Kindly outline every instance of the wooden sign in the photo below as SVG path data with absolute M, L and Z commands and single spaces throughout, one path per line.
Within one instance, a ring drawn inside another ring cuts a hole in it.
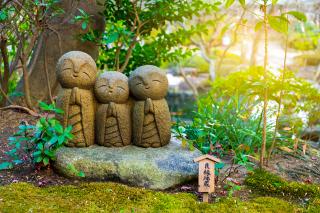
M 194 159 L 194 162 L 198 162 L 199 164 L 199 174 L 198 178 L 199 186 L 198 191 L 203 193 L 203 202 L 208 202 L 209 200 L 209 194 L 215 191 L 215 163 L 217 162 L 221 162 L 221 160 L 210 155 L 204 155 Z

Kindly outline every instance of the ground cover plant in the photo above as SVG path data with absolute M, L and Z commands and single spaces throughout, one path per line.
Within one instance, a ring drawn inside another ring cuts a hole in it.
M 13 148 L 6 153 L 9 157 L 10 161 L 0 163 L 0 170 L 9 169 L 16 165 L 23 163 L 27 160 L 31 160 L 34 165 L 38 167 L 47 167 L 51 162 L 55 160 L 55 154 L 58 149 L 64 146 L 67 142 L 69 140 L 73 138 L 73 135 L 71 134 L 72 126 L 68 126 L 65 130 L 57 119 L 53 117 L 55 113 L 58 114 L 63 114 L 64 112 L 60 109 L 56 108 L 54 104 L 49 105 L 43 102 L 40 102 L 39 105 L 41 109 L 44 113 L 43 115 L 39 115 L 40 117 L 35 126 L 26 122 L 21 123 L 19 126 L 19 130 L 11 137 L 9 137 L 9 145 Z M 19 153 L 22 149 L 23 153 Z

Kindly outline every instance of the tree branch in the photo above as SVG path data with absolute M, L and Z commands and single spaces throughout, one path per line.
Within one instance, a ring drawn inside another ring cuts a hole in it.
M 198 91 L 196 87 L 187 77 L 185 73 L 180 64 L 178 64 L 178 68 L 179 72 L 182 76 L 187 84 L 191 89 L 193 91 L 193 95 L 196 100 L 199 94 L 198 93 Z

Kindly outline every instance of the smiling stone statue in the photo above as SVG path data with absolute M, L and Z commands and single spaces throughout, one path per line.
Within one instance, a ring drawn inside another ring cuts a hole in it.
M 128 100 L 129 96 L 129 92 L 128 79 L 125 75 L 119 72 L 112 71 L 108 71 L 101 75 L 96 81 L 94 90 L 97 99 L 100 103 L 96 115 L 96 131 L 97 141 L 99 145 L 110 147 L 120 147 L 131 144 L 131 108 Z
M 159 147 L 164 146 L 170 142 L 171 134 L 170 130 L 171 126 L 171 118 L 167 102 L 164 98 L 166 95 L 168 88 L 168 80 L 164 71 L 161 71 L 158 67 L 150 65 L 146 65 L 138 68 L 132 72 L 129 81 L 129 86 L 132 93 L 136 100 L 134 104 L 132 116 L 133 124 L 133 143 L 138 146 L 145 147 Z
M 58 107 L 64 110 L 64 115 L 60 119 L 64 127 L 64 128 L 70 125 L 73 127 L 72 132 L 74 138 L 68 142 L 67 146 L 74 147 L 86 147 L 94 144 L 94 121 L 95 101 L 93 92 L 93 88 L 96 78 L 97 70 L 95 62 L 90 55 L 80 51 L 72 51 L 63 55 L 59 60 L 57 66 L 57 76 L 62 88 L 58 95 L 57 106 Z

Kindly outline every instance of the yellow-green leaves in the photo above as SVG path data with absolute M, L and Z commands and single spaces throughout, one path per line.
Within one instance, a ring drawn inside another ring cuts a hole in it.
M 225 4 L 225 7 L 228 8 L 233 4 L 235 0 L 227 0 Z
M 225 7 L 228 8 L 236 1 L 234 0 L 226 0 Z M 244 1 L 246 0 L 238 0 L 242 7 L 245 7 L 246 2 Z
M 255 29 L 256 32 L 260 30 L 263 25 L 263 21 L 259 21 L 257 24 L 256 22 Z
M 278 1 L 279 0 L 272 0 L 272 4 L 275 5 Z
M 244 1 L 246 0 L 239 0 L 239 4 L 240 3 L 242 7 L 245 7 L 246 2 Z
M 296 11 L 289 11 L 289 12 L 281 14 L 281 16 L 268 16 L 268 22 L 271 28 L 278 32 L 283 33 L 288 33 L 288 29 L 289 21 L 287 17 L 287 15 L 290 15 L 300 21 L 305 22 L 307 21 L 307 17 L 303 13 Z M 259 23 L 258 22 L 255 29 L 258 30 L 261 24 Z
M 294 17 L 298 20 L 304 22 L 308 21 L 307 20 L 307 18 L 305 14 L 301 12 L 295 11 L 288 11 L 290 12 L 285 13 Z
M 268 16 L 268 22 L 271 28 L 278 32 L 283 33 L 287 33 L 288 31 L 288 24 L 289 22 L 285 17 L 281 16 Z

